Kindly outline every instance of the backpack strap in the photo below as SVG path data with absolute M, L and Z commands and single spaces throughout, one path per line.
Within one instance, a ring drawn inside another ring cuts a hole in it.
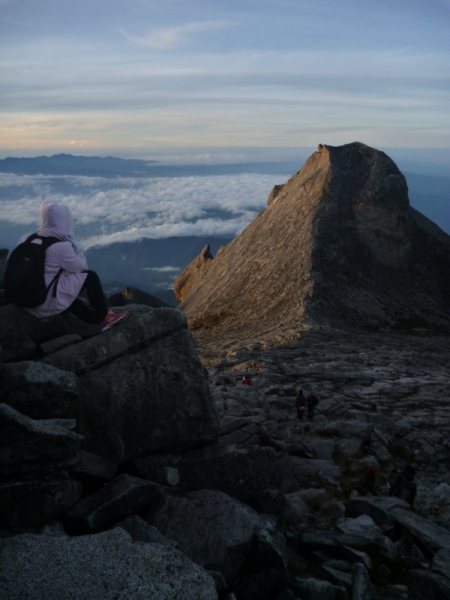
M 47 288 L 47 295 L 53 286 L 53 297 L 56 297 L 57 289 L 57 284 L 61 275 L 64 269 L 60 268 L 57 274 L 56 274 Z

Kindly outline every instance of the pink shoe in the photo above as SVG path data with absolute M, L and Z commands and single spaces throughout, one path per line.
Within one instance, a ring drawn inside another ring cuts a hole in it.
M 114 313 L 109 310 L 105 318 L 99 325 L 102 333 L 103 332 L 109 329 L 120 322 L 126 320 L 129 316 L 129 312 L 125 311 L 118 313 Z

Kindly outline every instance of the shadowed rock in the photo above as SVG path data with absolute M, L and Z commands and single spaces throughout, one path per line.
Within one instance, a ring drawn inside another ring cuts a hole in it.
M 32 361 L 25 361 L 17 363 L 0 365 L 0 400 L 31 418 L 61 418 L 67 406 L 72 399 L 78 396 L 79 392 L 77 378 L 74 374 L 65 372 L 51 366 Z
M 134 287 L 126 287 L 119 293 L 113 294 L 109 299 L 111 306 L 125 306 L 131 304 L 142 304 L 153 308 L 168 307 L 169 305 L 158 298 Z
M 200 490 L 182 496 L 167 496 L 164 505 L 155 513 L 149 519 L 165 536 L 178 542 L 180 550 L 201 566 L 210 570 L 221 572 L 228 582 L 236 575 L 250 548 L 258 517 L 257 513 L 247 506 L 220 492 L 207 490 Z

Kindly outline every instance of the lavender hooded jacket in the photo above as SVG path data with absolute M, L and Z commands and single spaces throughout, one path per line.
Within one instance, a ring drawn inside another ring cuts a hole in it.
M 69 209 L 65 205 L 43 203 L 40 210 L 40 226 L 37 233 L 43 236 L 60 238 L 62 242 L 53 244 L 46 250 L 45 273 L 45 281 L 48 286 L 59 270 L 63 269 L 57 284 L 56 298 L 53 294 L 53 288 L 48 295 L 45 302 L 36 308 L 24 309 L 38 318 L 48 317 L 62 312 L 68 308 L 79 294 L 87 275 L 81 272 L 87 269 L 87 264 L 85 256 L 71 231 L 71 217 Z M 28 233 L 19 240 L 19 245 L 29 237 Z M 41 243 L 41 240 L 34 240 L 33 243 Z

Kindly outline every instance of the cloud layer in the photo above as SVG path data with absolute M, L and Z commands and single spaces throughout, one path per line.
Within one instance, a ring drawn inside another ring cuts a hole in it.
M 86 177 L 76 176 L 66 177 L 22 176 L 0 173 L 1 216 L 0 221 L 0 233 L 7 224 L 18 225 L 31 230 L 35 228 L 38 220 L 39 206 L 42 202 L 54 202 L 67 204 L 73 214 L 77 233 L 85 250 L 95 245 L 104 245 L 121 241 L 133 241 L 143 238 L 161 238 L 191 235 L 233 236 L 243 230 L 266 205 L 267 196 L 274 185 L 288 179 L 289 175 L 265 175 L 247 174 L 199 177 L 156 178 L 152 179 L 132 178 L 105 179 L 100 177 Z

